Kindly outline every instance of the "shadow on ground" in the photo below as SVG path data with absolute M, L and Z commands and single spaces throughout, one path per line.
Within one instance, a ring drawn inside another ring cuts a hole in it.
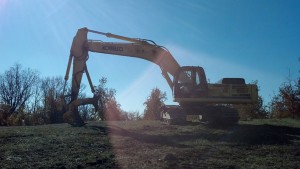
M 181 143 L 187 141 L 191 141 L 199 139 L 215 142 L 224 142 L 237 144 L 254 145 L 279 145 L 292 144 L 295 142 L 300 142 L 300 128 L 289 127 L 285 126 L 259 125 L 241 124 L 243 125 L 238 125 L 230 129 L 223 130 L 217 129 L 212 129 L 202 130 L 190 132 L 179 132 L 173 131 L 173 134 L 168 135 L 160 134 L 159 128 L 153 128 L 153 130 L 157 130 L 157 134 L 149 134 L 142 131 L 133 131 L 124 129 L 114 125 L 109 125 L 108 127 L 94 126 L 90 126 L 90 128 L 96 130 L 114 135 L 125 137 L 129 137 L 141 142 L 154 144 L 161 145 L 171 146 L 179 148 L 188 148 L 189 146 Z
M 243 144 L 256 145 L 280 145 L 291 144 L 295 142 L 299 142 L 300 140 L 300 128 L 283 126 L 267 125 L 269 124 L 259 125 L 254 125 L 244 124 L 238 126 L 234 129 L 232 133 L 230 133 L 227 141 L 232 142 Z

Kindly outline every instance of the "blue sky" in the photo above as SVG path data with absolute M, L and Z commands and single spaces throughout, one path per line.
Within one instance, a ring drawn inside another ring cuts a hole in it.
M 78 29 L 84 27 L 94 30 L 113 33 L 125 36 L 150 39 L 163 46 L 167 47 L 180 65 L 197 65 L 205 68 L 208 80 L 213 83 L 224 77 L 244 77 L 248 83 L 257 80 L 261 89 L 260 93 L 267 102 L 277 91 L 282 82 L 288 78 L 290 72 L 292 78 L 299 77 L 300 61 L 300 4 L 299 0 L 198 0 L 167 0 L 163 1 L 157 0 L 150 1 L 144 0 L 112 0 L 108 1 L 102 0 L 0 0 L 0 49 L 1 53 L 0 72 L 2 73 L 14 64 L 19 62 L 23 66 L 38 70 L 41 76 L 64 76 L 72 40 Z M 117 89 L 117 99 L 124 110 L 142 112 L 144 108 L 143 103 L 150 93 L 152 88 L 157 87 L 166 92 L 168 97 L 167 104 L 173 104 L 171 90 L 161 75 L 159 67 L 143 60 L 102 54 L 90 53 L 90 58 L 87 63 L 93 82 L 97 85 L 99 77 L 104 76 L 108 78 L 108 86 Z M 110 40 L 97 35 L 90 35 L 88 38 Z

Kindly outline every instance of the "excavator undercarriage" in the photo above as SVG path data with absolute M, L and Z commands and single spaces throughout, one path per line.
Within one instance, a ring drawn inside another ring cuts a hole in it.
M 161 120 L 168 124 L 184 124 L 187 122 L 199 122 L 208 124 L 214 126 L 231 126 L 237 124 L 239 117 L 238 111 L 235 109 L 227 106 L 221 105 L 205 105 L 192 108 L 191 107 L 185 108 L 181 106 L 177 105 L 167 105 L 162 108 L 161 115 Z

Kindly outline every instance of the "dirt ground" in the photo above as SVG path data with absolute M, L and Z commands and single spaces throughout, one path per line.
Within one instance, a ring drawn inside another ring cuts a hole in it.
M 238 125 L 227 129 L 213 128 L 202 124 L 174 125 L 166 125 L 158 121 L 99 122 L 90 122 L 84 127 L 72 127 L 67 124 L 63 124 L 36 126 L 0 127 L 0 164 L 1 168 L 78 168 L 191 168 L 225 168 L 229 169 L 244 168 L 289 168 L 293 169 L 300 168 L 300 122 L 296 120 L 287 119 L 289 120 L 255 120 L 247 122 L 242 122 Z

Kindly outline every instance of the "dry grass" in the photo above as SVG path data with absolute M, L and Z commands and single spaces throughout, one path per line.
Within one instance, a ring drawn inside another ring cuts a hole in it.
M 239 168 L 299 168 L 300 164 L 300 121 L 290 120 L 256 120 L 248 122 L 242 122 L 238 125 L 229 129 L 211 128 L 202 124 L 176 125 L 165 125 L 158 121 L 106 122 L 108 123 L 96 122 L 89 122 L 85 127 L 79 128 L 70 127 L 66 124 L 37 126 L 15 127 L 0 127 L 0 166 L 3 168 L 228 168 L 232 169 Z

